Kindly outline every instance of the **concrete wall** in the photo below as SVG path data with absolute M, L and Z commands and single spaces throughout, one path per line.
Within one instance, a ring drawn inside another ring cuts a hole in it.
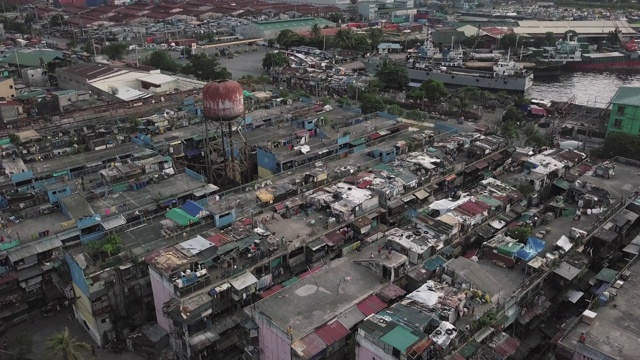
M 80 267 L 70 256 L 65 254 L 65 259 L 67 263 L 70 270 L 72 281 L 74 288 L 76 296 L 77 296 L 81 293 L 88 297 L 90 293 L 88 285 L 85 279 L 83 270 Z M 77 286 L 77 291 L 75 288 Z
M 161 275 L 151 268 L 149 268 L 149 272 L 152 288 L 157 322 L 159 326 L 169 333 L 171 332 L 170 327 L 171 322 L 164 314 L 162 310 L 164 304 L 173 298 L 172 285 L 168 283 L 168 281 L 163 279 Z
M 4 97 L 5 99 L 9 100 L 14 97 L 15 97 L 16 93 L 14 86 L 15 85 L 13 79 L 14 78 L 7 78 L 0 82 L 0 97 Z
M 100 333 L 98 329 L 98 325 L 93 315 L 91 308 L 91 302 L 88 297 L 84 295 L 81 289 L 73 282 L 73 287 L 76 297 L 76 301 L 73 306 L 76 317 L 82 325 L 89 333 L 92 338 L 96 343 L 101 344 L 101 338 Z
M 384 351 L 367 340 L 358 334 L 356 336 L 357 345 L 356 346 L 356 360 L 395 360 L 396 358 L 391 355 L 384 353 Z
M 261 355 L 261 360 L 280 360 L 291 359 L 291 341 L 288 335 L 276 326 L 268 319 L 261 314 L 256 312 L 253 317 L 259 328 L 259 346 L 262 352 Z

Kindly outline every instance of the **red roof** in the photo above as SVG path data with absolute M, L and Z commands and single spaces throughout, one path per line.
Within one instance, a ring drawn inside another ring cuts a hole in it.
M 372 295 L 367 298 L 361 302 L 356 305 L 358 309 L 366 316 L 369 316 L 373 314 L 377 313 L 385 308 L 386 308 L 387 304 L 385 303 L 379 298 L 375 295 Z
M 361 189 L 365 189 L 373 183 L 373 181 L 371 180 L 365 180 L 361 182 L 356 186 Z
M 374 140 L 379 138 L 383 136 L 380 133 L 376 132 L 374 133 L 370 135 L 369 134 L 369 139 Z
M 515 354 L 520 346 L 520 341 L 504 333 L 500 334 L 500 339 L 497 340 L 495 344 L 494 351 L 498 354 L 504 358 L 507 358 Z
M 305 358 L 309 360 L 326 348 L 328 346 L 324 342 L 319 336 L 314 333 L 310 333 L 299 341 L 303 344 L 303 348 L 302 352 Z
M 407 293 L 403 289 L 392 283 L 386 286 L 380 290 L 377 294 L 377 296 L 387 302 L 394 300 L 400 297 L 405 295 Z
M 323 237 L 323 241 L 329 246 L 333 246 L 337 245 L 341 243 L 346 239 L 344 235 L 337 230 L 334 231 L 329 233 L 328 233 Z
M 218 247 L 220 247 L 230 241 L 229 240 L 229 239 L 224 236 L 223 235 L 218 233 L 219 234 L 215 234 L 207 238 L 207 240 L 211 242 Z
M 0 284 L 4 284 L 11 281 L 18 279 L 18 275 L 17 272 L 9 272 L 0 276 Z
M 463 215 L 474 216 L 481 214 L 489 209 L 489 205 L 485 204 L 486 203 L 472 201 L 468 201 L 456 207 L 456 211 L 461 212 Z
M 338 321 L 334 321 L 331 323 L 329 323 L 317 329 L 316 329 L 315 333 L 329 346 L 349 335 L 350 331 L 343 325 Z
M 270 289 L 263 292 L 260 295 L 261 298 L 264 299 L 276 293 L 282 289 L 283 289 L 283 286 L 281 285 L 274 285 L 274 286 L 270 288 Z
M 303 279 L 318 271 L 324 267 L 321 265 L 320 265 L 298 276 L 299 279 Z

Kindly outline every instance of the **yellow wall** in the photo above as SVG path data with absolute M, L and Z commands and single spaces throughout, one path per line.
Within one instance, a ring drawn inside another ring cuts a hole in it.
M 273 175 L 270 170 L 267 169 L 262 167 L 258 166 L 258 176 L 262 178 L 269 177 Z
M 77 286 L 75 283 L 72 283 L 76 298 L 76 302 L 74 305 L 75 310 L 80 316 L 78 320 L 82 323 L 82 320 L 86 321 L 91 329 L 91 335 L 98 343 L 99 341 L 100 335 L 97 334 L 97 322 L 92 312 L 91 307 L 91 303 L 90 301 Z
M 0 82 L 0 97 L 4 97 L 7 100 L 11 100 L 16 94 L 14 83 L 14 82 L 12 78 L 7 78 Z

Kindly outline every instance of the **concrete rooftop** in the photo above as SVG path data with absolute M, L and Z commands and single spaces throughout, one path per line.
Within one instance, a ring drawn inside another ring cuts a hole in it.
M 586 339 L 585 345 L 613 358 L 623 360 L 640 359 L 640 348 L 637 343 L 640 338 L 640 308 L 637 301 L 640 297 L 640 277 L 636 274 L 640 273 L 640 263 L 636 263 L 630 267 L 632 275 L 618 291 L 614 301 L 594 311 L 597 313 L 594 323 L 590 325 L 581 321 L 559 342 L 572 349 L 576 348 L 581 333 L 585 333 Z
M 368 296 L 374 293 L 386 285 L 379 276 L 364 266 L 353 262 L 358 253 L 332 261 L 323 268 L 315 273 L 280 291 L 277 295 L 269 297 L 255 304 L 255 309 L 270 318 L 276 325 L 285 331 L 290 325 L 293 329 L 294 339 L 300 339 L 318 327 L 346 311 Z

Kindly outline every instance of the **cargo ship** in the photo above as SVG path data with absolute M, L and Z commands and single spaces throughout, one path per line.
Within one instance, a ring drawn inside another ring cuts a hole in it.
M 577 34 L 572 37 L 567 33 L 567 39 L 558 41 L 555 49 L 549 52 L 544 56 L 537 59 L 539 63 L 553 64 L 564 63 L 566 71 L 636 71 L 640 70 L 640 54 L 638 51 L 638 47 L 634 39 L 627 41 L 620 39 L 620 45 L 614 48 L 610 48 L 603 52 L 591 52 L 583 44 L 577 41 Z
M 411 82 L 417 85 L 430 79 L 438 81 L 449 86 L 471 86 L 490 90 L 520 92 L 526 92 L 533 84 L 533 73 L 525 69 L 520 65 L 513 61 L 499 61 L 493 68 L 493 72 L 485 71 L 477 71 L 460 68 L 450 68 L 433 66 L 433 63 L 421 62 L 411 59 L 407 64 L 409 77 Z

